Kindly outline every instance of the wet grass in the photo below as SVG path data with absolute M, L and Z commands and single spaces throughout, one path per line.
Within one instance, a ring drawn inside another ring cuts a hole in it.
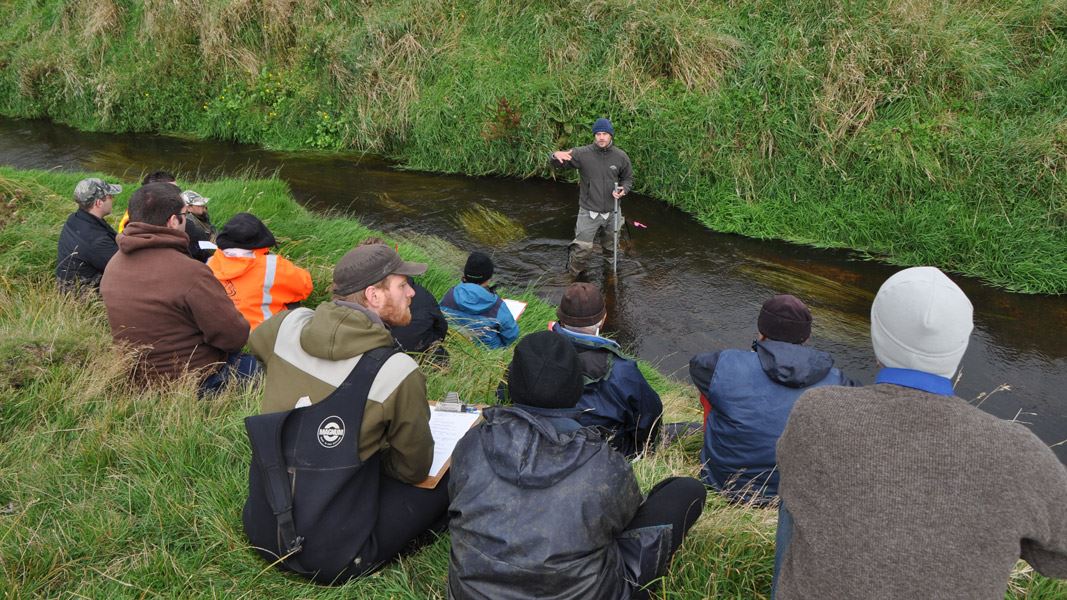
M 457 225 L 467 233 L 470 238 L 486 246 L 499 247 L 503 246 L 526 237 L 525 229 L 520 223 L 493 209 L 479 204 L 458 214 L 456 218 Z
M 55 244 L 62 221 L 75 208 L 67 193 L 85 175 L 0 168 L 0 201 L 16 209 L 0 227 L 0 589 L 8 598 L 83 598 L 170 597 L 419 599 L 444 598 L 449 546 L 447 536 L 371 577 L 337 588 L 317 587 L 270 570 L 248 547 L 240 525 L 249 456 L 241 419 L 257 412 L 259 395 L 255 385 L 233 388 L 211 400 L 197 401 L 193 380 L 149 390 L 131 389 L 126 382 L 130 357 L 112 345 L 102 304 L 94 298 L 78 298 L 56 293 L 52 278 Z M 712 496 L 701 519 L 675 559 L 659 598 L 765 598 L 769 592 L 773 560 L 774 511 L 728 505 Z M 280 252 L 313 272 L 315 291 L 310 304 L 326 299 L 332 264 L 350 247 L 374 232 L 351 220 L 314 216 L 297 206 L 280 180 L 196 182 L 195 188 L 211 198 L 212 217 L 220 224 L 237 211 L 252 211 L 269 224 L 281 243 Z M 509 359 L 509 351 L 488 351 L 452 334 L 446 342 L 452 358 L 449 367 L 428 370 L 428 393 L 432 399 L 454 389 L 468 398 L 490 401 Z M 404 258 L 433 264 L 422 282 L 438 296 L 457 280 L 464 254 L 441 240 L 420 236 L 398 241 Z M 644 489 L 669 475 L 696 475 L 700 438 L 693 438 L 635 463 L 635 472 Z M 693 390 L 668 380 L 645 363 L 641 368 L 663 398 L 668 421 L 699 419 L 701 414 Z M 1021 562 L 1007 598 L 1062 599 L 1065 586 L 1033 574 Z M 524 333 L 542 329 L 554 312 L 530 292 L 511 294 L 531 303 L 519 323 Z M 135 185 L 131 184 L 117 202 L 118 214 Z
M 115 0 L 13 0 L 0 6 L 0 114 L 30 117 L 45 116 L 89 130 L 174 132 L 290 148 L 352 149 L 383 154 L 410 168 L 443 172 L 547 177 L 546 152 L 587 142 L 589 123 L 608 114 L 635 166 L 637 190 L 689 211 L 711 229 L 827 247 L 848 247 L 896 264 L 934 264 L 1020 292 L 1067 293 L 1067 114 L 1067 0 L 935 3 L 901 0 L 877 3 L 735 1 L 720 3 L 644 0 L 586 0 L 543 3 L 404 0 L 371 3 L 189 0 L 129 4 Z

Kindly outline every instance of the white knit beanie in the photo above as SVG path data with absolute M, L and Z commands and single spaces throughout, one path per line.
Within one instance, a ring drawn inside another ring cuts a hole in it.
M 914 267 L 898 272 L 883 283 L 873 302 L 871 310 L 871 337 L 875 354 L 880 363 L 887 367 L 912 369 L 950 378 L 954 375 L 965 352 L 973 326 L 973 306 L 962 290 L 941 271 L 933 267 Z

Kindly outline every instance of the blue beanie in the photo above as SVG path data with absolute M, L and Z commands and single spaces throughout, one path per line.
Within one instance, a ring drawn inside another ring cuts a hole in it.
M 605 118 L 599 118 L 594 123 L 592 127 L 592 133 L 594 134 L 601 132 L 605 132 L 613 136 L 614 136 L 614 129 L 609 119 Z

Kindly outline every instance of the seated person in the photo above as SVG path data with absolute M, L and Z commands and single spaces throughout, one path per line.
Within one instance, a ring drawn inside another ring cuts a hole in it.
M 272 233 L 262 221 L 250 213 L 238 213 L 227 222 L 217 238 L 219 251 L 209 258 L 207 264 L 221 284 L 236 307 L 247 320 L 252 331 L 274 314 L 306 299 L 312 291 L 312 281 L 310 273 L 278 255 L 269 252 L 277 243 Z
M 792 295 L 777 295 L 763 303 L 757 322 L 758 334 L 751 351 L 731 349 L 695 355 L 690 362 L 690 375 L 699 392 L 705 415 L 705 440 L 701 454 L 703 481 L 731 500 L 765 505 L 777 496 L 779 476 L 776 466 L 775 446 L 795 401 L 808 388 L 829 385 L 855 385 L 833 366 L 834 360 L 829 354 L 803 345 L 810 336 L 812 317 L 807 305 Z
M 188 238 L 184 230 L 185 206 L 176 187 L 165 182 L 145 185 L 134 192 L 129 203 L 130 221 L 117 239 L 119 251 L 108 264 L 101 281 L 100 289 L 114 340 L 144 348 L 135 376 L 141 379 L 167 379 L 179 377 L 190 370 L 201 375 L 201 394 L 217 390 L 233 375 L 244 379 L 258 371 L 255 359 L 239 352 L 248 338 L 249 326 L 206 265 L 190 258 L 187 253 Z
M 98 288 L 106 265 L 117 251 L 116 231 L 103 219 L 112 212 L 115 195 L 121 193 L 122 186 L 107 183 L 100 179 L 90 178 L 77 183 L 74 193 L 74 199 L 78 206 L 77 210 L 69 216 L 62 229 L 58 243 L 55 275 L 60 289 L 66 291 L 82 286 Z
M 562 336 L 545 330 L 524 337 L 517 346 L 506 377 L 513 406 L 486 409 L 485 423 L 466 434 L 453 453 L 449 486 L 451 547 L 449 570 L 449 597 L 457 599 L 581 598 L 606 599 L 647 597 L 651 582 L 665 574 L 670 559 L 703 509 L 706 491 L 698 480 L 682 477 L 666 479 L 655 486 L 643 502 L 632 468 L 622 454 L 611 450 L 598 428 L 583 427 L 576 419 L 583 384 L 580 364 L 573 346 Z
M 150 183 L 168 183 L 177 187 L 176 178 L 173 174 L 167 171 L 157 170 L 145 175 L 141 183 L 142 185 L 146 185 Z M 120 221 L 117 229 L 120 234 L 130 220 L 129 215 L 129 210 L 127 209 Z
M 430 352 L 436 361 L 447 361 L 448 354 L 443 345 L 443 341 L 447 334 L 448 324 L 440 309 L 438 302 L 432 293 L 409 276 L 408 283 L 415 292 L 410 308 L 411 321 L 407 326 L 390 326 L 390 331 L 398 347 L 403 351 L 414 354 L 422 354 Z M 372 236 L 362 240 L 361 245 L 385 243 L 381 238 Z
M 780 600 L 800 598 L 927 598 L 1002 599 L 1020 556 L 1044 576 L 1067 579 L 1067 470 L 1050 448 L 1024 425 L 990 415 L 955 395 L 952 380 L 966 351 L 973 328 L 973 306 L 962 290 L 938 268 L 915 266 L 896 273 L 881 286 L 871 306 L 871 340 L 875 357 L 881 366 L 874 385 L 861 388 L 823 387 L 806 391 L 796 403 L 778 445 L 781 474 L 781 503 L 776 554 L 776 597 Z
M 186 232 L 190 237 L 189 252 L 190 256 L 202 262 L 206 262 L 214 254 L 215 250 L 209 247 L 205 248 L 200 242 L 213 243 L 216 235 L 216 230 L 209 217 L 207 205 L 210 199 L 202 196 L 196 192 L 191 190 L 182 191 L 181 196 L 187 207 L 188 214 L 186 222 Z
M 617 342 L 598 336 L 606 320 L 606 308 L 603 295 L 596 285 L 589 283 L 574 283 L 567 288 L 557 309 L 558 323 L 549 323 L 550 330 L 560 334 L 574 346 L 580 361 L 585 385 L 577 408 L 582 411 L 578 419 L 583 426 L 602 426 L 614 432 L 609 443 L 629 458 L 654 446 L 658 438 L 663 407 L 660 398 L 647 382 L 634 361 L 623 354 Z
M 316 572 L 315 581 L 328 582 L 369 574 L 394 558 L 422 533 L 443 524 L 448 505 L 447 476 L 433 490 L 413 487 L 426 479 L 432 462 L 434 442 L 430 432 L 425 377 L 412 357 L 395 350 L 388 326 L 407 324 L 411 318 L 409 307 L 413 294 L 406 277 L 423 273 L 427 265 L 406 262 L 388 245 L 359 245 L 340 259 L 333 273 L 333 300 L 316 307 L 282 311 L 264 322 L 250 336 L 252 351 L 266 367 L 261 412 L 272 413 L 313 405 L 340 394 L 354 402 L 365 400 L 361 425 L 351 425 L 341 438 L 333 435 L 329 442 L 345 441 L 363 462 L 360 472 L 369 467 L 381 474 L 351 494 L 332 497 L 352 500 L 352 506 L 318 507 L 321 511 L 339 511 L 345 518 L 336 528 L 297 532 L 306 539 L 298 558 L 304 566 Z M 274 514 L 260 497 L 250 496 L 243 519 L 249 539 L 270 562 L 278 559 L 278 526 Z M 341 386 L 357 366 L 383 352 L 387 358 L 371 381 L 362 380 Z M 365 398 L 356 398 L 353 388 L 366 388 Z M 298 516 L 309 507 L 293 506 Z
M 462 282 L 449 290 L 441 299 L 440 306 L 445 316 L 455 325 L 466 331 L 474 340 L 491 349 L 503 348 L 511 344 L 518 338 L 519 329 L 510 311 L 499 296 L 492 291 L 490 280 L 494 272 L 494 266 L 490 256 L 480 252 L 473 252 L 469 257 L 464 268 Z

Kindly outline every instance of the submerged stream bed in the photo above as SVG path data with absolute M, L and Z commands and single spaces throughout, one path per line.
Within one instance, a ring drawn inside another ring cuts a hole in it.
M 102 171 L 132 182 L 145 172 L 162 168 L 179 173 L 180 181 L 223 176 L 268 176 L 275 172 L 290 185 L 297 200 L 311 209 L 349 215 L 382 231 L 419 233 L 440 237 L 468 251 L 479 249 L 493 254 L 500 285 L 523 289 L 532 285 L 543 298 L 555 304 L 570 280 L 565 274 L 566 249 L 572 235 L 578 193 L 575 185 L 563 182 L 436 175 L 403 171 L 377 159 L 352 155 L 275 152 L 252 146 L 151 135 L 86 133 L 48 122 L 0 119 L 0 163 L 20 168 Z M 610 255 L 602 273 L 610 305 L 606 330 L 632 352 L 676 379 L 688 381 L 687 362 L 694 353 L 718 349 L 749 347 L 756 334 L 755 323 L 761 302 L 775 293 L 792 293 L 808 303 L 815 317 L 811 346 L 830 352 L 848 376 L 870 384 L 877 370 L 869 336 L 869 306 L 880 284 L 899 268 L 860 259 L 851 252 L 829 251 L 711 232 L 686 214 L 653 199 L 634 195 L 623 202 L 624 215 L 648 228 L 631 227 L 627 253 L 620 255 L 618 278 L 610 277 Z M 968 278 L 953 276 L 975 305 L 975 328 L 956 393 L 994 415 L 1025 422 L 1067 463 L 1067 297 L 1009 294 Z M 495 234 L 488 237 L 474 224 L 491 220 Z

